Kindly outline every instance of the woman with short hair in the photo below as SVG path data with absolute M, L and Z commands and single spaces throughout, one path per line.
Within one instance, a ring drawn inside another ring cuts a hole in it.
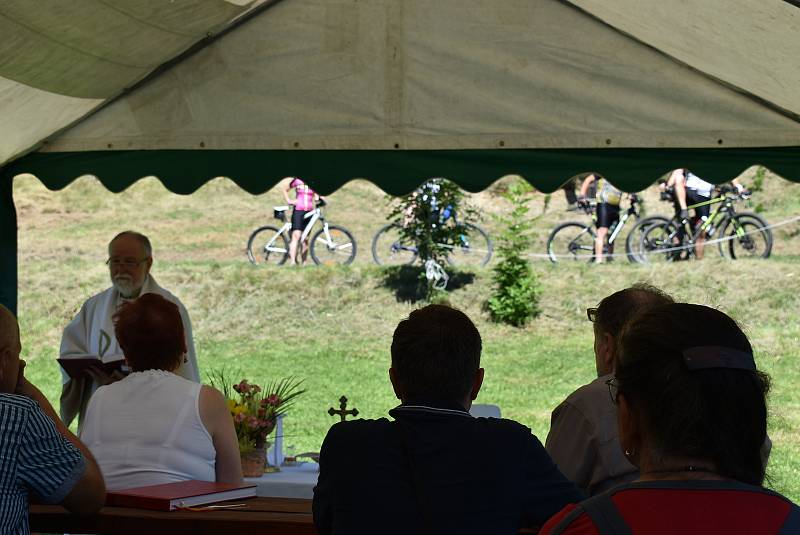
M 638 480 L 562 510 L 544 525 L 541 534 L 701 534 L 705 535 L 739 533 L 779 534 L 800 532 L 800 509 L 785 497 L 762 487 L 765 473 L 760 450 L 766 439 L 768 377 L 756 368 L 751 344 L 733 319 L 721 312 L 702 305 L 674 303 L 644 312 L 622 330 L 615 377 L 609 380 L 609 391 L 618 406 L 620 441 L 625 454 L 641 471 Z
M 113 317 L 116 336 L 132 372 L 122 380 L 98 388 L 89 401 L 81 438 L 95 455 L 109 490 L 114 490 L 189 480 L 198 480 L 237 483 L 243 481 L 237 440 L 231 416 L 222 394 L 214 388 L 189 381 L 173 373 L 180 364 L 186 351 L 183 327 L 178 306 L 157 294 L 145 294 L 123 305 Z

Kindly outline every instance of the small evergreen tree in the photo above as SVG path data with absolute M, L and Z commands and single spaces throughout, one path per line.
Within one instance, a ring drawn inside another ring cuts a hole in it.
M 539 302 L 541 287 L 525 255 L 532 243 L 531 232 L 534 218 L 530 217 L 527 202 L 534 189 L 525 181 L 520 179 L 510 185 L 503 195 L 512 205 L 512 211 L 506 215 L 496 216 L 503 229 L 498 241 L 498 254 L 501 261 L 493 268 L 494 293 L 487 303 L 493 321 L 504 322 L 518 327 L 526 324 L 529 319 L 535 317 L 540 313 Z M 549 204 L 549 195 L 545 197 L 544 212 Z

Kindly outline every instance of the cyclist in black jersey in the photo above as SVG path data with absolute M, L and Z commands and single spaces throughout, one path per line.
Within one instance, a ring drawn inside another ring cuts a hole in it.
M 672 170 L 666 182 L 661 184 L 662 190 L 672 188 L 678 213 L 681 220 L 688 220 L 688 211 L 687 206 L 709 201 L 712 197 L 715 185 L 702 179 L 685 168 Z M 710 204 L 694 208 L 694 219 L 691 226 L 695 227 L 707 219 L 710 213 Z M 703 259 L 704 247 L 706 239 L 705 233 L 701 233 L 695 241 L 695 255 L 697 259 Z M 745 191 L 745 187 L 735 178 L 730 181 L 740 194 Z
M 605 241 L 608 235 L 610 227 L 619 222 L 620 216 L 620 205 L 623 192 L 614 186 L 606 179 L 592 173 L 585 178 L 581 186 L 579 203 L 587 205 L 586 196 L 592 183 L 597 182 L 596 195 L 597 202 L 596 207 L 596 218 L 597 233 L 595 241 L 595 254 L 594 261 L 601 264 L 604 260 Z

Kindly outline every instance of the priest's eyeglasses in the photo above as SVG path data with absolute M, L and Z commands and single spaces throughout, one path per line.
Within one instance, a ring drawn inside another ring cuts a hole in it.
M 138 267 L 139 265 L 147 260 L 147 258 L 138 261 L 131 258 L 118 258 L 112 257 L 107 260 L 106 263 L 109 267 L 122 267 L 128 269 L 132 269 Z
M 615 376 L 611 378 L 604 382 L 608 387 L 610 396 L 612 401 L 615 405 L 617 404 L 619 387 L 619 384 Z

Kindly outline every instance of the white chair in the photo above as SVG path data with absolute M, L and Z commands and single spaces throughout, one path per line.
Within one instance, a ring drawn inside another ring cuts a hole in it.
M 491 404 L 473 404 L 470 409 L 470 414 L 475 417 L 497 418 L 501 418 L 501 412 L 499 406 Z

